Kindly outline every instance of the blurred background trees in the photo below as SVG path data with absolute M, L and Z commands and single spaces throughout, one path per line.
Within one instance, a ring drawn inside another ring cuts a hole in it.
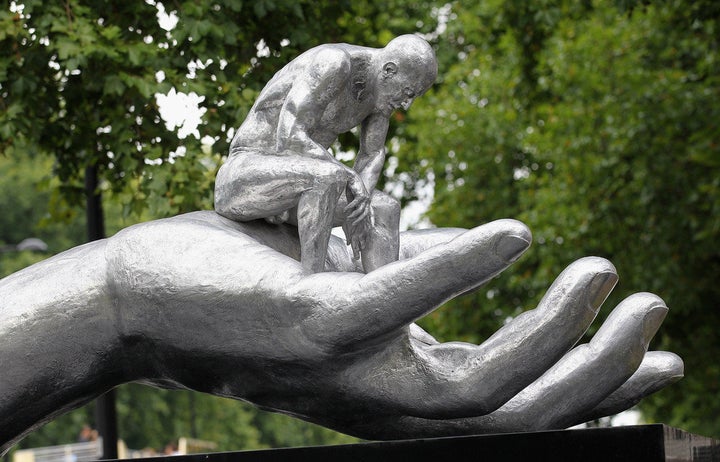
M 400 33 L 423 33 L 435 47 L 441 67 L 437 85 L 406 113 L 396 115 L 391 127 L 385 187 L 407 204 L 432 199 L 424 222 L 439 226 L 472 226 L 505 216 L 521 219 L 533 230 L 535 243 L 526 256 L 486 288 L 453 301 L 421 322 L 438 338 L 480 342 L 511 316 L 534 306 L 554 277 L 570 262 L 587 254 L 608 257 L 617 267 L 621 281 L 600 315 L 633 291 L 648 290 L 663 296 L 671 311 L 652 347 L 676 351 L 686 362 L 686 379 L 642 403 L 643 417 L 707 435 L 720 437 L 720 342 L 714 334 L 720 324 L 720 247 L 720 59 L 718 53 L 720 5 L 711 0 L 483 1 L 474 2 L 394 1 L 328 1 L 232 0 L 171 2 L 14 1 L 0 12 L 0 245 L 13 245 L 31 235 L 49 243 L 47 253 L 12 252 L 0 254 L 0 276 L 83 241 L 84 173 L 89 167 L 98 172 L 109 235 L 134 222 L 211 207 L 214 176 L 236 127 L 271 74 L 302 51 L 326 41 L 381 46 Z M 186 435 L 212 440 L 229 449 L 352 441 L 347 437 L 234 402 L 188 392 L 170 392 L 132 385 L 118 388 L 119 435 L 132 447 L 161 447 L 171 439 Z M 93 421 L 90 407 L 66 415 L 25 439 L 25 446 L 73 441 L 83 423 Z M 165 95 L 174 95 L 196 110 L 166 113 Z M 351 154 L 358 141 L 349 133 L 336 148 Z

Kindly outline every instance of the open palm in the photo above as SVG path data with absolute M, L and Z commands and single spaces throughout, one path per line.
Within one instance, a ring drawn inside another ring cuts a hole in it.
M 682 376 L 682 361 L 670 352 L 646 352 L 648 343 L 668 311 L 661 298 L 644 292 L 627 298 L 611 314 L 590 343 L 575 347 L 617 280 L 615 269 L 604 259 L 589 256 L 570 265 L 550 287 L 538 307 L 515 318 L 481 345 L 456 342 L 439 343 L 413 323 L 453 297 L 482 285 L 502 271 L 528 248 L 532 237 L 523 223 L 502 219 L 471 230 L 445 229 L 408 232 L 401 236 L 401 260 L 366 274 L 358 272 L 350 250 L 338 239 L 331 239 L 325 273 L 307 274 L 300 267 L 297 231 L 289 225 L 272 225 L 262 221 L 236 223 L 211 212 L 199 212 L 133 226 L 108 239 L 73 249 L 0 281 L 0 355 L 5 373 L 0 378 L 0 440 L 4 451 L 36 425 L 88 401 L 120 383 L 137 381 L 163 387 L 186 388 L 239 399 L 365 438 L 382 439 L 560 428 L 621 411 Z

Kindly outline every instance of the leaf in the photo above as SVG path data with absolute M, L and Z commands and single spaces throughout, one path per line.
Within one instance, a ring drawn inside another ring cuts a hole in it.
M 129 62 L 134 66 L 138 66 L 142 64 L 143 60 L 143 53 L 141 48 L 137 46 L 129 46 L 127 49 L 127 53 Z
M 31 93 L 35 91 L 37 87 L 37 84 L 33 78 L 29 77 L 20 76 L 12 83 L 11 88 L 12 92 L 19 96 L 26 92 Z
M 253 7 L 254 12 L 256 16 L 257 17 L 261 19 L 267 15 L 267 10 L 265 6 L 265 4 L 263 0 L 258 0 L 254 2 Z
M 122 96 L 125 91 L 125 85 L 120 77 L 116 75 L 109 75 L 105 80 L 103 91 L 106 94 L 113 95 Z
M 113 41 L 119 37 L 121 33 L 121 29 L 116 25 L 109 25 L 101 29 L 100 33 L 103 37 L 109 41 Z
M 58 58 L 61 60 L 66 60 L 72 57 L 76 57 L 82 50 L 81 46 L 76 42 L 69 39 L 65 37 L 61 36 L 54 43 L 58 53 Z
M 243 0 L 228 0 L 226 3 L 229 7 L 231 11 L 237 13 L 241 12 L 243 4 Z

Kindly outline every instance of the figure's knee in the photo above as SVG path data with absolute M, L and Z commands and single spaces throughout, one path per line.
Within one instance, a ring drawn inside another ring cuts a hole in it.
M 229 158 L 220 168 L 216 176 L 214 190 L 214 208 L 217 213 L 225 217 L 235 221 L 246 221 L 257 217 L 249 215 L 248 201 L 246 199 L 247 194 L 242 190 L 242 176 L 238 175 L 238 170 L 234 164 L 233 159 Z
M 246 217 L 241 213 L 235 203 L 236 201 L 230 196 L 219 194 L 216 188 L 214 200 L 214 210 L 220 215 L 235 221 L 246 221 Z
M 397 200 L 385 193 L 378 191 L 374 191 L 371 197 L 371 201 L 370 203 L 376 220 L 380 219 L 386 222 L 399 222 L 400 212 L 400 204 Z
M 342 166 L 331 163 L 327 163 L 327 165 L 320 165 L 313 174 L 313 183 L 316 189 L 318 188 L 324 191 L 327 190 L 341 192 L 346 187 L 348 180 L 348 173 Z
M 232 196 L 228 182 L 228 170 L 229 168 L 227 162 L 220 167 L 216 176 L 214 190 L 214 207 L 217 213 L 227 217 L 231 213 L 230 209 L 231 205 L 230 203 Z

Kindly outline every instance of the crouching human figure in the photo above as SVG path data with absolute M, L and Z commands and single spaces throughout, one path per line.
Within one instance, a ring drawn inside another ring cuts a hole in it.
M 400 206 L 397 201 L 375 188 L 385 160 L 385 143 L 391 114 L 397 109 L 407 110 L 415 98 L 427 91 L 437 77 L 437 63 L 433 50 L 425 40 L 415 35 L 405 35 L 392 40 L 386 47 L 379 49 L 343 44 L 321 45 L 302 54 L 279 71 L 264 88 L 234 137 L 227 160 L 218 172 L 215 189 L 215 209 L 219 214 L 239 222 L 261 219 L 274 223 L 288 222 L 298 227 L 302 267 L 309 272 L 324 272 L 329 237 L 333 226 L 343 226 L 356 258 L 361 256 L 364 271 L 369 272 L 398 259 Z M 337 160 L 328 150 L 339 135 L 355 127 L 360 127 L 360 144 L 353 168 L 349 168 Z

